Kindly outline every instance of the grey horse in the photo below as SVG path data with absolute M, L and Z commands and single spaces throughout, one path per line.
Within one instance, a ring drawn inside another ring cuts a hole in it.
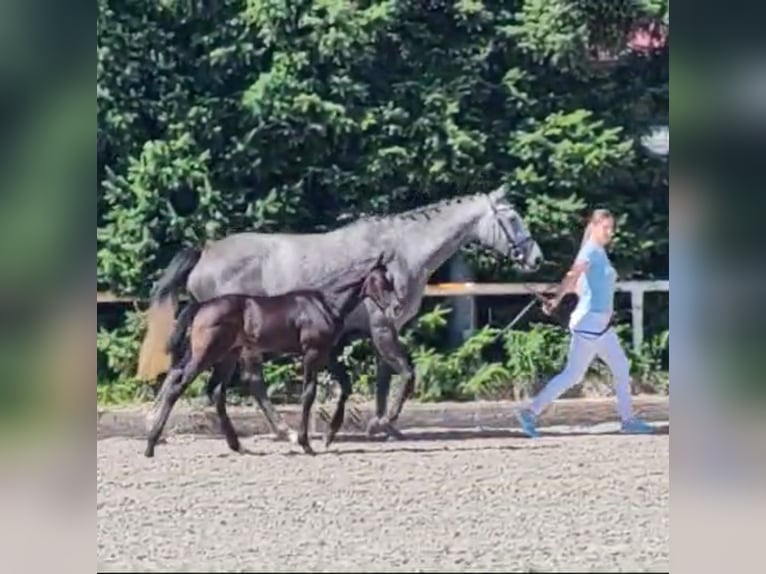
M 366 427 L 370 436 L 379 432 L 402 436 L 392 425 L 400 415 L 404 403 L 415 389 L 415 369 L 399 339 L 399 330 L 418 313 L 429 277 L 461 247 L 472 242 L 479 242 L 507 258 L 521 271 L 534 272 L 543 262 L 543 252 L 528 231 L 523 219 L 507 198 L 507 188 L 502 186 L 492 192 L 454 198 L 393 215 L 362 218 L 329 232 L 312 234 L 296 234 L 241 232 L 207 244 L 203 250 L 188 247 L 177 254 L 153 289 L 148 314 L 148 327 L 141 350 L 137 377 L 151 380 L 169 368 L 170 364 L 183 356 L 188 319 L 199 303 L 225 294 L 272 295 L 312 286 L 323 277 L 384 251 L 387 255 L 386 263 L 396 294 L 392 308 L 383 311 L 365 301 L 347 317 L 339 340 L 328 363 L 328 369 L 339 383 L 342 395 L 349 396 L 353 390 L 348 373 L 337 357 L 353 337 L 370 336 L 377 355 L 376 414 Z M 256 357 L 243 364 L 242 375 L 276 435 L 281 438 L 295 437 L 268 398 L 263 378 L 262 357 Z M 390 414 L 386 415 L 391 376 L 395 373 L 403 376 L 404 384 Z M 232 375 L 232 369 L 215 368 L 210 378 L 209 391 Z M 173 324 L 178 295 L 186 287 L 191 301 Z

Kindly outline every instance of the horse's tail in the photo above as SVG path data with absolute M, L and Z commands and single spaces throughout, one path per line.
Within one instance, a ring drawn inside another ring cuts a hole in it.
M 147 331 L 143 341 L 139 356 L 136 377 L 142 380 L 153 380 L 160 374 L 167 371 L 170 366 L 170 357 L 167 352 L 169 345 L 177 302 L 178 294 L 184 287 L 189 275 L 201 257 L 201 250 L 191 247 L 187 247 L 176 254 L 152 290 L 149 308 L 147 312 Z

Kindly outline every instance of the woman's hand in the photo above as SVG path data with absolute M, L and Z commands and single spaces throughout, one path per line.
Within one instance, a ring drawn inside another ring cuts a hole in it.
M 553 296 L 543 301 L 542 308 L 546 315 L 551 315 L 559 305 L 561 301 L 568 293 L 575 292 L 575 287 L 580 276 L 588 267 L 588 261 L 576 261 L 562 280 Z
M 560 302 L 558 297 L 552 297 L 543 301 L 542 306 L 543 311 L 545 314 L 550 316 L 555 310 L 558 306 Z

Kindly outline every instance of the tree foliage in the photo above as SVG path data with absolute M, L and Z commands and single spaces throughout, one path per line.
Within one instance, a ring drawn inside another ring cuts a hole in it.
M 216 2 L 101 0 L 98 5 L 98 156 L 99 174 L 98 285 L 125 293 L 143 295 L 182 242 L 200 243 L 240 229 L 322 231 L 363 213 L 394 212 L 452 195 L 482 191 L 506 181 L 553 261 L 564 265 L 572 253 L 585 211 L 598 205 L 613 208 L 621 217 L 621 233 L 616 248 L 622 271 L 634 276 L 666 275 L 666 167 L 645 155 L 635 142 L 649 125 L 667 116 L 667 54 L 627 55 L 612 71 L 584 75 L 566 56 L 577 53 L 589 37 L 588 13 L 602 14 L 595 0 L 460 1 L 420 0 L 220 0 Z M 661 17 L 666 5 L 609 1 L 643 15 Z M 625 15 L 596 17 L 602 36 L 605 22 L 618 31 L 625 29 Z M 483 259 L 473 259 L 481 275 L 505 276 L 507 270 L 488 267 Z
M 98 177 L 98 288 L 143 297 L 176 251 L 184 243 L 200 244 L 238 230 L 321 232 L 367 213 L 391 213 L 455 195 L 487 191 L 505 181 L 552 264 L 535 279 L 556 280 L 576 250 L 587 210 L 606 206 L 619 215 L 614 255 L 620 278 L 667 277 L 667 165 L 645 154 L 637 142 L 651 124 L 667 122 L 668 49 L 624 54 L 609 68 L 585 65 L 601 50 L 623 51 L 627 31 L 637 20 L 666 18 L 666 0 L 236 0 L 99 0 L 97 29 Z M 479 280 L 514 279 L 511 268 L 478 251 L 468 254 Z

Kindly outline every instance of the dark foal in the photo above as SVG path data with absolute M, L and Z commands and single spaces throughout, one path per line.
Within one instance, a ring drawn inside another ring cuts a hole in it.
M 198 307 L 191 323 L 189 349 L 181 364 L 169 372 L 160 392 L 161 409 L 149 433 L 145 455 L 151 457 L 174 404 L 193 380 L 202 372 L 214 366 L 223 375 L 213 397 L 228 446 L 235 451 L 240 451 L 239 440 L 226 411 L 226 385 L 239 357 L 259 356 L 268 353 L 298 353 L 303 355 L 303 380 L 305 389 L 302 398 L 302 416 L 298 442 L 306 453 L 313 454 L 308 437 L 308 418 L 316 396 L 316 375 L 327 363 L 330 353 L 340 334 L 346 315 L 368 297 L 382 310 L 386 310 L 393 300 L 393 288 L 381 255 L 374 265 L 342 274 L 325 282 L 326 287 L 313 290 L 299 290 L 276 296 L 225 295 L 208 301 Z M 350 389 L 343 388 L 325 441 L 328 446 L 342 425 Z

